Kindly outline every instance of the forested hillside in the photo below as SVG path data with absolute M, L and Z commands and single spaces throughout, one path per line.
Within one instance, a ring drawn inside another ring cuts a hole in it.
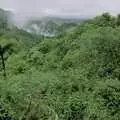
M 69 19 L 61 18 L 63 19 L 52 17 L 45 17 L 41 18 L 36 18 L 36 19 L 34 18 L 33 20 L 31 19 L 26 22 L 22 27 L 24 30 L 30 33 L 33 33 L 38 35 L 42 35 L 50 37 L 54 37 L 55 36 L 63 33 L 75 27 L 80 24 L 80 22 L 84 21 L 86 19 Z
M 0 28 L 0 62 L 1 60 L 0 69 L 0 119 L 3 120 L 120 120 L 120 51 L 120 14 L 116 17 L 112 16 L 108 13 L 104 13 L 103 15 L 95 17 L 94 19 L 90 19 L 81 23 L 81 24 L 70 30 L 52 38 L 29 33 L 21 29 L 19 29 L 14 25 L 7 22 L 2 26 Z

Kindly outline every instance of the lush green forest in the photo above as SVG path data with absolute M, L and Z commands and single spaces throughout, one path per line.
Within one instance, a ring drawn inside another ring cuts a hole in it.
M 59 35 L 51 38 L 29 33 L 21 29 L 18 29 L 15 25 L 11 24 L 5 19 L 0 18 L 0 86 L 0 120 L 120 120 L 120 14 L 116 17 L 112 16 L 108 13 L 104 13 L 103 15 L 85 21 L 78 25 L 73 29 L 66 31 Z

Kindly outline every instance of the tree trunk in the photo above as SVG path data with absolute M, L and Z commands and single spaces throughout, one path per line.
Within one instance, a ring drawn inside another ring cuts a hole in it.
M 6 71 L 4 58 L 2 53 L 1 56 L 1 57 L 3 69 L 3 75 L 6 79 Z

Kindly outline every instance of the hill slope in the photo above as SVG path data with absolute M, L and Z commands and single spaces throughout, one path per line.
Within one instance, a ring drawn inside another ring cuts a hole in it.
M 75 28 L 61 35 L 52 38 L 50 37 L 43 37 L 31 34 L 17 28 L 15 26 L 11 29 L 5 29 L 5 31 L 0 38 L 0 44 L 4 49 L 4 44 L 8 44 L 8 42 L 13 44 L 12 48 L 7 50 L 4 55 L 7 76 L 5 79 L 3 75 L 2 63 L 0 69 L 0 97 L 1 109 L 0 113 L 0 117 L 6 120 L 6 116 L 14 119 L 27 120 L 120 120 L 120 53 L 119 55 L 120 48 L 120 18 L 119 16 L 115 18 L 107 13 L 104 14 L 93 19 L 84 22 L 79 25 Z
M 82 20 L 78 19 L 79 20 L 73 19 L 66 19 L 62 18 L 48 17 L 43 17 L 45 18 L 38 19 L 28 20 L 24 26 L 23 25 L 23 29 L 31 33 L 42 35 L 47 36 L 55 36 L 64 32 L 72 28 L 77 26 Z

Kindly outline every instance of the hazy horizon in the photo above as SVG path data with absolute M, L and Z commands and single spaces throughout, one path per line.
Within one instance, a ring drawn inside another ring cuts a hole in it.
M 118 0 L 109 0 L 111 1 L 105 0 L 91 0 L 93 1 L 87 0 L 59 0 L 61 1 L 55 0 L 50 0 L 52 1 L 47 0 L 41 1 L 43 0 L 0 0 L 0 8 L 5 8 L 3 9 L 11 10 L 20 14 L 24 16 L 40 16 L 46 15 L 67 16 L 80 16 L 78 15 L 85 16 L 93 16 L 99 14 L 101 14 L 103 12 L 109 12 L 113 14 L 116 14 L 120 12 L 120 4 L 119 6 L 120 1 Z
M 111 1 L 105 0 L 91 0 L 93 1 L 87 0 L 51 0 L 52 1 L 47 0 L 41 1 L 43 0 L 0 0 L 0 8 L 4 8 L 3 9 L 12 11 L 17 14 L 16 15 L 15 18 L 14 18 L 16 22 L 20 24 L 22 22 L 24 22 L 31 17 L 35 17 L 52 16 L 59 16 L 67 18 L 68 17 L 78 18 L 83 17 L 93 17 L 97 15 L 101 14 L 104 12 L 110 12 L 110 13 L 115 15 L 119 13 L 120 11 L 120 4 L 119 6 L 120 1 L 118 0 L 109 0 Z

